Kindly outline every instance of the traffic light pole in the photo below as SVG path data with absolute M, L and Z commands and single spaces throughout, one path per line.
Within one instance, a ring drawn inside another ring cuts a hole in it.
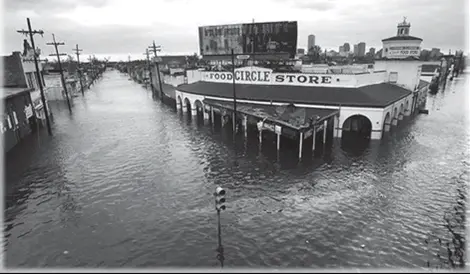
M 214 192 L 215 200 L 215 207 L 217 212 L 218 230 L 218 239 L 217 258 L 220 262 L 221 263 L 221 267 L 223 268 L 224 256 L 224 250 L 222 244 L 221 230 L 220 211 L 225 209 L 226 208 L 224 204 L 225 202 L 225 197 L 224 197 L 226 192 L 223 188 L 219 187 L 217 187 L 215 193 Z
M 220 210 L 217 210 L 218 224 L 218 246 L 217 250 L 218 252 L 217 258 L 218 258 L 221 264 L 222 269 L 223 268 L 224 256 L 223 254 L 224 250 L 222 244 L 221 229 L 220 214 Z

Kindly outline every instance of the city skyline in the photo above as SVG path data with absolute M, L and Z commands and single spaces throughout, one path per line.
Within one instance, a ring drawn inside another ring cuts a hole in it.
M 1 54 L 8 54 L 21 48 L 23 37 L 15 31 L 26 27 L 26 17 L 31 18 L 33 28 L 45 30 L 44 38 L 37 37 L 37 45 L 46 54 L 53 53 L 51 49 L 44 44 L 51 39 L 52 32 L 59 39 L 72 47 L 78 43 L 84 50 L 84 54 L 100 56 L 126 58 L 130 55 L 131 59 L 140 58 L 146 47 L 154 40 L 162 46 L 162 55 L 170 55 L 199 53 L 197 26 L 250 22 L 280 21 L 298 21 L 298 48 L 307 48 L 307 36 L 315 32 L 315 42 L 324 50 L 336 49 L 346 41 L 364 41 L 369 47 L 381 48 L 381 39 L 396 35 L 396 25 L 406 16 L 411 24 L 411 35 L 423 38 L 422 48 L 440 48 L 443 52 L 459 50 L 469 51 L 465 39 L 465 12 L 466 1 L 458 0 L 452 5 L 432 0 L 418 0 L 411 11 L 405 0 L 389 1 L 376 1 L 372 4 L 366 1 L 297 1 L 261 0 L 255 3 L 246 1 L 251 6 L 256 6 L 247 13 L 244 4 L 237 5 L 231 13 L 212 12 L 210 16 L 196 16 L 210 6 L 216 8 L 222 6 L 219 2 L 207 0 L 196 1 L 174 0 L 152 1 L 136 0 L 131 2 L 122 0 L 111 1 L 105 0 L 96 1 L 48 0 L 37 2 L 21 2 L 13 0 L 6 0 L 4 8 L 4 28 Z M 442 10 L 441 20 L 447 24 L 438 23 L 428 10 Z M 167 11 L 158 16 L 152 16 L 156 8 Z M 262 7 L 269 6 L 274 11 L 269 14 L 264 13 Z M 174 13 L 177 9 L 180 20 L 174 20 Z M 188 10 L 181 10 L 182 2 Z M 365 11 L 366 7 L 374 12 Z M 149 7 L 142 11 L 144 5 Z

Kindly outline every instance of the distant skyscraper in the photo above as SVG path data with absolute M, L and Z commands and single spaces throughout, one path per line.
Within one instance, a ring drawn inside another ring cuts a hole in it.
M 358 45 L 356 44 L 354 44 L 354 48 L 353 52 L 354 56 L 358 56 L 359 50 L 358 49 Z
M 371 56 L 375 56 L 375 48 L 371 47 L 369 50 L 369 55 Z
M 339 52 L 341 52 L 339 53 L 344 52 L 344 47 L 343 46 L 339 46 Z
M 349 52 L 350 51 L 350 47 L 349 43 L 345 42 L 347 43 L 344 43 L 343 47 L 345 52 Z
M 311 34 L 313 35 L 309 35 L 308 38 L 308 46 L 307 51 L 310 51 L 311 48 L 315 46 L 315 35 Z
M 430 58 L 436 58 L 440 56 L 441 54 L 440 49 L 438 48 L 432 48 L 430 55 Z
M 358 45 L 358 56 L 362 57 L 365 56 L 365 50 L 366 44 L 364 42 L 360 42 Z

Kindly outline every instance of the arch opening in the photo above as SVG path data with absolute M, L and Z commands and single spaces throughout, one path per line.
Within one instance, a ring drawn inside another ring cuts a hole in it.
M 386 132 L 390 131 L 391 121 L 391 117 L 390 112 L 387 112 L 387 113 L 384 119 L 383 124 L 383 132 Z M 384 135 L 385 134 L 382 134 L 382 138 Z
M 343 138 L 347 136 L 350 137 L 358 137 L 362 139 L 370 139 L 372 130 L 372 122 L 365 116 L 358 114 L 357 114 L 347 118 L 344 122 L 342 128 L 342 136 Z
M 196 110 L 196 116 L 199 118 L 197 119 L 202 118 L 203 118 L 204 112 L 204 107 L 201 101 L 200 100 L 196 100 L 194 103 Z
M 396 126 L 398 121 L 398 110 L 396 106 L 393 111 L 393 114 L 391 118 L 392 118 L 392 125 Z
M 183 107 L 183 103 L 181 98 L 182 97 L 178 95 L 177 98 L 177 103 L 179 108 L 182 108 Z
M 188 113 L 189 112 L 190 114 L 191 110 L 191 104 L 188 98 L 185 98 L 184 101 L 184 106 L 182 107 L 185 107 Z

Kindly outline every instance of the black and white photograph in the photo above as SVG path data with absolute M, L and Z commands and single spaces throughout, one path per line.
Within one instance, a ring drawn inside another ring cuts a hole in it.
M 0 268 L 6 272 L 230 272 L 468 272 L 468 192 L 470 185 L 470 161 L 469 0 L 101 0 L 4 0 L 0 5 L 3 27 L 0 33 L 0 75 L 2 156 L 1 237 Z

